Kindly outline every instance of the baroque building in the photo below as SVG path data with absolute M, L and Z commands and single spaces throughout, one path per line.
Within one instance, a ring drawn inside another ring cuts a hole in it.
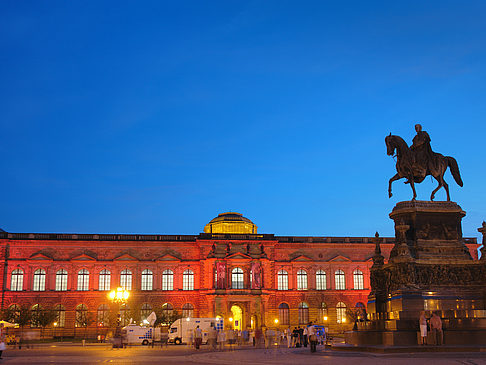
M 204 227 L 204 233 L 196 235 L 45 234 L 0 232 L 0 263 L 3 267 L 1 309 L 14 311 L 26 306 L 33 312 L 53 307 L 57 314 L 56 326 L 49 329 L 54 336 L 96 336 L 109 328 L 110 313 L 117 309 L 125 323 L 130 318 L 141 321 L 152 312 L 170 314 L 176 312 L 185 317 L 224 317 L 226 326 L 241 328 L 298 326 L 312 321 L 325 326 L 332 332 L 339 332 L 352 327 L 347 313 L 354 308 L 366 308 L 370 287 L 370 270 L 377 237 L 328 237 L 282 236 L 257 233 L 257 225 L 237 212 L 219 214 Z M 107 294 L 118 286 L 130 291 L 130 298 L 125 305 L 119 306 L 111 302 Z M 385 237 L 379 239 L 383 256 L 387 261 L 396 238 Z M 465 238 L 465 242 L 474 260 L 478 259 L 476 238 Z

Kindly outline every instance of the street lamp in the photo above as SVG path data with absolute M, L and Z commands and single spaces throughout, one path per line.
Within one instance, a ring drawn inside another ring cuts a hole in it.
M 128 300 L 130 293 L 126 290 L 120 287 L 116 288 L 118 289 L 110 291 L 108 294 L 109 299 L 115 303 L 122 304 L 123 304 Z

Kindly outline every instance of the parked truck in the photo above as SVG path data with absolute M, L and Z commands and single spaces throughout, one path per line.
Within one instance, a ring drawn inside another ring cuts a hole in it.
M 133 324 L 131 324 L 123 328 L 124 331 L 126 331 L 126 342 L 129 344 L 138 344 L 147 345 L 152 342 L 152 340 L 156 341 L 160 341 L 161 337 L 161 328 L 145 327 L 140 326 Z
M 202 343 L 207 343 L 208 337 L 208 332 L 211 327 L 213 327 L 217 330 L 224 330 L 224 322 L 222 318 L 181 318 L 172 323 L 169 329 L 169 335 L 168 342 L 176 344 L 187 343 L 194 338 L 194 331 L 198 325 L 201 330 L 203 334 L 203 338 Z

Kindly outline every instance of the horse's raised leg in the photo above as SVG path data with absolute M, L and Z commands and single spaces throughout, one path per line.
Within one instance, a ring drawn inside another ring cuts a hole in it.
M 413 192 L 413 196 L 412 201 L 415 201 L 416 200 L 416 196 L 417 196 L 414 184 L 414 181 L 413 176 L 409 178 L 409 181 Z
M 389 181 L 389 185 L 388 190 L 389 198 L 393 197 L 392 196 L 392 182 L 393 182 L 400 179 L 401 177 L 398 173 L 392 177 Z

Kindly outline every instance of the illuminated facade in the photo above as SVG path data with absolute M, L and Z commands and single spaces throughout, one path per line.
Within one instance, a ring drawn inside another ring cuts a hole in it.
M 92 337 L 107 329 L 110 311 L 120 310 L 122 317 L 140 320 L 147 317 L 152 311 L 169 313 L 176 311 L 184 316 L 205 317 L 222 316 L 228 325 L 238 328 L 253 327 L 295 326 L 312 321 L 326 325 L 333 332 L 342 331 L 352 325 L 345 317 L 348 309 L 366 305 L 370 287 L 369 273 L 375 246 L 373 237 L 299 237 L 257 233 L 257 227 L 248 219 L 237 213 L 224 213 L 209 222 L 200 235 L 127 235 L 105 234 L 36 234 L 0 232 L 1 257 L 0 262 L 3 268 L 1 305 L 3 309 L 25 306 L 35 311 L 54 307 L 58 313 L 56 328 L 49 329 L 54 336 L 81 336 L 80 326 Z M 125 304 L 112 303 L 107 294 L 118 286 L 130 292 L 130 296 Z M 382 253 L 387 259 L 394 243 L 394 238 L 381 238 Z M 477 259 L 477 243 L 475 238 L 464 239 L 473 257 Z

